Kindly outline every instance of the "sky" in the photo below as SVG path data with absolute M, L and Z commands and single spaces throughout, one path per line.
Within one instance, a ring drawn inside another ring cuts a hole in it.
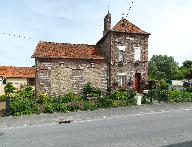
M 109 4 L 109 9 L 112 16 L 112 27 L 122 18 L 122 13 L 128 13 L 128 11 L 132 1 L 134 2 L 128 16 L 128 20 L 145 31 L 151 33 L 149 40 L 149 59 L 154 55 L 164 55 L 173 56 L 180 66 L 184 60 L 192 60 L 192 44 L 191 46 L 192 38 L 192 0 L 114 0 L 0 0 L 0 66 L 31 66 L 35 65 L 35 61 L 31 57 L 37 45 L 38 41 L 45 41 L 69 43 L 76 43 L 95 44 L 102 37 L 103 29 L 103 21 L 104 17 L 107 13 Z

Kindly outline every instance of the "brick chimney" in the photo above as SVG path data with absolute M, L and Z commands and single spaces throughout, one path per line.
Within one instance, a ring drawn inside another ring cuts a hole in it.
M 108 10 L 108 14 L 105 16 L 104 21 L 104 28 L 103 35 L 104 35 L 110 30 L 111 24 L 111 15 Z

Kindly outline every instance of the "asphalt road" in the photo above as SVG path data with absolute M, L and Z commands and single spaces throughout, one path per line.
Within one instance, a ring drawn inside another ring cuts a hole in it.
M 138 114 L 126 116 L 118 117 L 103 118 L 95 120 L 77 122 L 73 122 L 68 124 L 57 124 L 37 126 L 26 127 L 10 128 L 0 128 L 0 147 L 133 147 L 137 146 L 142 147 L 154 147 L 158 146 L 179 147 L 192 147 L 192 110 L 190 109 L 185 110 L 181 110 L 165 112 L 157 112 L 145 114 Z

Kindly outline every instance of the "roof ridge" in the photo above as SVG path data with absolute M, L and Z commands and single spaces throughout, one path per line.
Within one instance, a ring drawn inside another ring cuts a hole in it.
M 46 58 L 74 58 L 81 59 L 79 58 L 88 59 L 104 59 L 103 55 L 98 51 L 97 46 L 98 45 L 80 44 L 63 43 L 51 42 L 39 42 L 39 43 L 36 47 L 36 49 L 32 56 L 32 58 L 38 57 L 41 58 L 45 57 Z
M 58 42 L 44 41 L 39 41 L 38 44 L 47 44 L 45 43 L 50 44 L 63 45 L 80 45 L 84 46 L 82 45 L 89 46 L 93 46 L 95 45 L 84 43 L 69 43 L 65 42 L 67 43 L 63 42 Z
M 33 67 L 32 67 L 28 66 L 30 67 L 24 66 L 9 66 L 4 65 L 0 66 L 0 68 L 4 67 L 17 68 L 35 68 Z
M 146 32 L 139 27 L 134 24 L 127 19 L 125 18 L 121 18 L 123 19 L 119 20 L 117 24 L 113 26 L 112 31 L 118 31 L 123 32 L 134 33 L 149 34 L 151 33 Z M 129 24 L 126 24 L 127 23 Z

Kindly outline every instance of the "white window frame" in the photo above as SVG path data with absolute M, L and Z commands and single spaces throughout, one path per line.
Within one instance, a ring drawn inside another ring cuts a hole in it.
M 126 82 L 127 78 L 126 75 L 118 75 L 117 79 L 118 77 L 118 86 L 126 86 Z
M 118 58 L 119 62 L 124 62 L 125 58 L 125 46 L 120 46 L 119 44 L 118 49 Z
M 137 61 L 141 61 L 141 50 L 142 48 L 138 46 L 134 47 L 134 60 Z

